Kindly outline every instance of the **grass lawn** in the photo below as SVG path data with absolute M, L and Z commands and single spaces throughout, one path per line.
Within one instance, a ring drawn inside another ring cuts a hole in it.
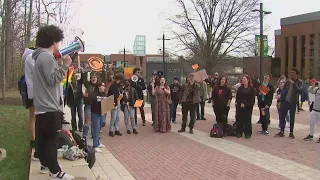
M 4 160 L 0 161 L 0 180 L 24 180 L 28 179 L 28 175 L 30 159 L 29 155 L 30 151 L 29 146 L 29 137 L 28 124 L 29 120 L 28 115 L 28 111 L 22 106 L 16 106 L 0 105 L 0 109 L 1 113 L 0 118 L 0 147 L 6 149 L 7 153 L 7 156 Z

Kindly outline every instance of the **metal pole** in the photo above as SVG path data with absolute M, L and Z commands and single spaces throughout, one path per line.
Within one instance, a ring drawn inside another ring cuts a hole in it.
M 264 15 L 263 7 L 263 3 L 260 3 L 260 64 L 259 62 L 260 66 L 260 71 L 259 73 L 260 77 L 259 77 L 261 82 L 263 79 L 263 74 L 262 69 L 263 63 L 264 49 L 264 45 L 263 30 L 263 13 Z
M 126 51 L 124 46 L 124 55 L 123 66 L 125 69 L 125 53 Z
M 163 46 L 162 50 L 163 48 L 163 54 L 162 52 L 163 58 L 163 76 L 166 77 L 165 74 L 166 76 L 166 69 L 165 54 L 165 34 L 163 34 L 163 39 L 162 37 L 163 42 Z

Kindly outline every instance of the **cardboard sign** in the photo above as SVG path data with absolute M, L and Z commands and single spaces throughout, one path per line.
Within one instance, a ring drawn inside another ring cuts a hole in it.
M 192 67 L 193 70 L 197 70 L 199 67 L 199 65 L 197 64 L 193 64 Z
M 131 67 L 125 67 L 124 70 L 124 74 L 126 79 L 130 79 L 133 74 L 133 69 L 135 68 Z
M 200 82 L 200 81 L 205 79 L 209 77 L 208 76 L 205 69 L 198 71 L 194 73 L 193 72 L 195 81 Z
M 105 114 L 109 112 L 114 109 L 115 109 L 114 100 L 114 95 L 107 97 L 101 101 L 101 114 Z
M 143 100 L 136 100 L 134 106 L 134 107 L 138 108 L 142 107 L 143 103 Z
M 91 68 L 93 71 L 98 72 L 102 71 L 104 67 L 104 60 L 99 57 L 94 56 L 92 57 L 91 57 L 87 60 L 88 64 Z
M 263 94 L 264 96 L 271 90 L 269 88 L 263 85 L 262 84 L 259 88 L 259 92 Z

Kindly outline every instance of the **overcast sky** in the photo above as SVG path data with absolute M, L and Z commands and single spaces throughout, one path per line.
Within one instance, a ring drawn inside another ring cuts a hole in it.
M 75 0 L 76 2 L 73 7 L 73 11 L 78 11 L 74 17 L 72 25 L 83 29 L 84 33 L 83 40 L 86 40 L 86 53 L 92 53 L 113 54 L 118 53 L 119 49 L 123 49 L 124 46 L 132 51 L 134 39 L 136 35 L 146 35 L 147 53 L 148 54 L 158 53 L 158 49 L 162 47 L 162 42 L 156 39 L 162 36 L 162 34 L 170 23 L 165 19 L 168 15 L 173 13 L 176 8 L 174 4 L 175 0 Z M 271 29 L 264 33 L 273 39 L 273 31 L 276 29 L 280 29 L 280 18 L 307 13 L 312 12 L 319 11 L 320 4 L 320 0 L 263 0 L 265 10 L 273 12 L 266 17 L 265 24 L 269 25 Z

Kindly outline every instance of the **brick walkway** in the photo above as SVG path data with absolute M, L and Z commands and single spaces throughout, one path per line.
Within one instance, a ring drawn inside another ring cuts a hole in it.
M 283 138 L 279 139 L 272 137 L 276 132 L 277 120 L 276 108 L 272 109 L 273 126 L 270 130 L 271 136 L 260 136 L 254 133 L 261 129 L 259 125 L 253 125 L 253 137 L 249 140 L 242 138 L 238 139 L 233 137 L 229 137 L 222 139 L 215 139 L 208 137 L 208 133 L 214 122 L 214 116 L 212 115 L 211 104 L 206 105 L 207 115 L 206 113 L 207 121 L 198 121 L 195 128 L 196 130 L 194 136 L 187 133 L 179 134 L 175 132 L 180 128 L 179 124 L 172 126 L 173 130 L 169 133 L 162 134 L 154 132 L 149 124 L 145 127 L 138 125 L 139 135 L 129 135 L 125 134 L 123 118 L 121 118 L 121 129 L 124 135 L 121 137 L 110 138 L 105 131 L 102 140 L 109 150 L 120 162 L 137 180 L 164 179 L 191 179 L 195 180 L 210 179 L 258 179 L 289 179 L 320 179 L 318 144 L 314 142 L 305 142 L 301 139 L 309 132 L 306 128 L 308 123 L 297 125 L 296 139 Z M 150 107 L 145 107 L 147 120 L 151 120 Z M 305 117 L 305 122 L 308 122 L 308 112 L 302 112 L 297 116 Z M 253 124 L 257 120 L 258 116 L 253 116 Z M 178 122 L 181 118 L 181 112 L 178 112 Z M 234 116 L 231 111 L 229 118 Z M 103 130 L 107 131 L 108 126 Z M 255 110 L 255 114 L 259 110 Z

